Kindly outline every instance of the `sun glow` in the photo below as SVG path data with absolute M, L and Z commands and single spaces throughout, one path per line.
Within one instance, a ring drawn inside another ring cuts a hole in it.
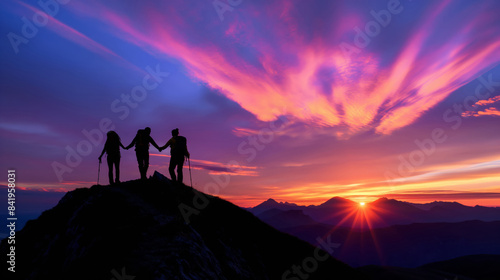
M 366 206 L 365 205 L 365 202 L 361 202 L 358 204 L 362 207 Z

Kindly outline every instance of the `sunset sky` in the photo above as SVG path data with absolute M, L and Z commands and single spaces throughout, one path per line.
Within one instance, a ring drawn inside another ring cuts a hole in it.
M 319 204 L 334 196 L 369 202 L 381 197 L 416 202 L 457 201 L 467 205 L 500 206 L 500 16 L 500 1 L 439 1 L 383 0 L 379 1 L 279 0 L 129 1 L 65 0 L 27 1 L 6 0 L 1 2 L 0 131 L 1 170 L 16 169 L 18 187 L 48 191 L 65 191 L 93 185 L 97 182 L 98 158 L 104 144 L 103 134 L 112 128 L 120 135 L 124 145 L 130 144 L 137 130 L 149 126 L 152 130 L 151 135 L 159 145 L 164 145 L 175 127 L 188 139 L 194 188 L 218 195 L 244 207 L 253 206 L 269 198 L 302 204 Z M 122 181 L 140 178 L 133 149 L 121 152 Z M 155 170 L 168 175 L 168 149 L 160 153 L 152 146 L 149 175 Z M 107 165 L 102 161 L 100 183 L 107 184 Z M 184 183 L 189 184 L 189 173 L 186 165 Z

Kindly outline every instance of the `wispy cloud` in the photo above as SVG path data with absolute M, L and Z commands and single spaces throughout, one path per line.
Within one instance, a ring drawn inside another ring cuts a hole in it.
M 432 3 L 426 9 L 427 16 L 416 22 L 421 28 L 413 29 L 408 25 L 409 36 L 393 45 L 398 47 L 390 55 L 375 48 L 367 48 L 357 55 L 346 56 L 339 46 L 343 38 L 354 37 L 353 27 L 343 21 L 361 24 L 370 20 L 358 14 L 349 16 L 337 17 L 328 16 L 319 21 L 303 21 L 297 14 L 305 15 L 304 9 L 317 16 L 314 9 L 316 5 L 288 5 L 286 0 L 262 4 L 247 3 L 244 10 L 229 24 L 223 26 L 205 4 L 198 7 L 182 2 L 175 3 L 186 9 L 175 8 L 176 14 L 171 14 L 172 6 L 143 10 L 145 29 L 131 23 L 127 17 L 107 9 L 108 23 L 120 31 L 125 39 L 139 46 L 180 59 L 193 77 L 218 90 L 228 98 L 235 101 L 262 121 L 272 121 L 280 116 L 280 108 L 287 107 L 287 113 L 296 120 L 310 125 L 342 128 L 343 132 L 335 134 L 342 138 L 362 131 L 373 130 L 381 134 L 389 134 L 414 122 L 426 111 L 500 61 L 500 41 L 490 35 L 499 33 L 498 17 L 492 15 L 490 6 L 496 4 L 492 1 L 483 2 L 474 11 L 455 16 L 456 20 L 447 35 L 438 34 L 436 26 L 444 24 L 441 19 L 456 9 L 453 2 Z M 330 37 L 325 39 L 309 31 L 329 25 Z M 335 4 L 327 4 L 324 0 L 322 8 L 336 10 Z M 400 17 L 411 16 L 411 10 L 407 8 Z M 235 46 L 231 49 L 225 47 L 230 43 Z M 184 10 L 189 16 L 182 14 Z
M 401 178 L 402 179 L 393 179 L 392 183 L 404 182 L 405 183 L 417 182 L 428 181 L 451 176 L 456 178 L 461 177 L 465 177 L 469 173 L 490 172 L 500 169 L 500 160 L 493 161 L 475 164 L 456 167 L 436 170 L 413 176 Z
M 55 135 L 56 133 L 50 129 L 47 125 L 42 124 L 22 123 L 13 123 L 1 122 L 0 125 L 0 129 L 6 131 L 24 134 L 36 134 L 51 135 Z
M 459 192 L 451 190 L 427 190 L 425 191 L 415 192 L 395 193 L 385 194 L 381 196 L 389 198 L 406 199 L 412 199 L 435 200 L 448 200 L 473 199 L 491 199 L 500 198 L 500 192 Z
M 19 2 L 19 3 L 33 12 L 33 14 L 38 13 L 45 14 L 50 22 L 47 27 L 63 37 L 81 46 L 86 48 L 91 51 L 103 54 L 119 57 L 119 56 L 104 46 L 97 42 L 91 39 L 87 36 L 83 34 L 79 31 L 60 21 L 56 18 L 47 14 L 43 11 L 35 7 L 30 5 L 23 2 Z
M 204 160 L 194 159 L 190 159 L 191 163 L 191 169 L 204 170 L 210 171 L 207 173 L 213 175 L 218 175 L 225 174 L 237 176 L 257 176 L 258 174 L 257 167 L 253 166 L 235 165 L 230 165 L 217 162 Z M 172 156 L 167 155 L 157 154 L 151 154 L 151 156 L 165 157 L 169 158 Z
M 48 19 L 48 23 L 45 28 L 54 32 L 60 36 L 87 50 L 100 55 L 105 58 L 115 59 L 128 68 L 132 69 L 141 73 L 146 74 L 144 70 L 131 63 L 103 44 L 94 39 L 91 38 L 75 28 L 57 18 L 57 14 L 54 16 L 49 15 L 35 6 L 19 1 L 18 3 L 35 14 L 44 14 Z M 67 6 L 62 6 L 62 8 L 68 8 L 72 6 L 83 7 L 82 5 L 71 3 Z M 96 9 L 92 9 L 93 13 Z

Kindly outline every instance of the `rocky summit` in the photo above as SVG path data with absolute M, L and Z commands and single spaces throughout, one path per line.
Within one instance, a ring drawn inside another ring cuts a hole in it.
M 175 279 L 286 279 L 290 280 L 305 279 L 362 279 L 357 271 L 328 255 L 327 251 L 332 250 L 326 240 L 320 248 L 274 229 L 261 221 L 249 212 L 225 200 L 203 193 L 184 185 L 176 186 L 161 174 L 156 172 L 147 180 L 135 180 L 111 186 L 96 185 L 89 188 L 81 188 L 67 193 L 55 207 L 42 213 L 40 217 L 29 222 L 16 236 L 16 260 L 15 273 L 2 269 L 2 275 L 7 274 L 5 279 L 104 279 L 108 280 Z M 4 238 L 0 246 L 2 263 L 7 264 L 5 259 L 10 246 Z

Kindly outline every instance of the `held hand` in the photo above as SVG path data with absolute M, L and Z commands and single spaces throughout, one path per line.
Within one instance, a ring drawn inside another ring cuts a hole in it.
M 188 152 L 186 156 L 188 157 L 186 158 L 190 158 L 190 153 Z

